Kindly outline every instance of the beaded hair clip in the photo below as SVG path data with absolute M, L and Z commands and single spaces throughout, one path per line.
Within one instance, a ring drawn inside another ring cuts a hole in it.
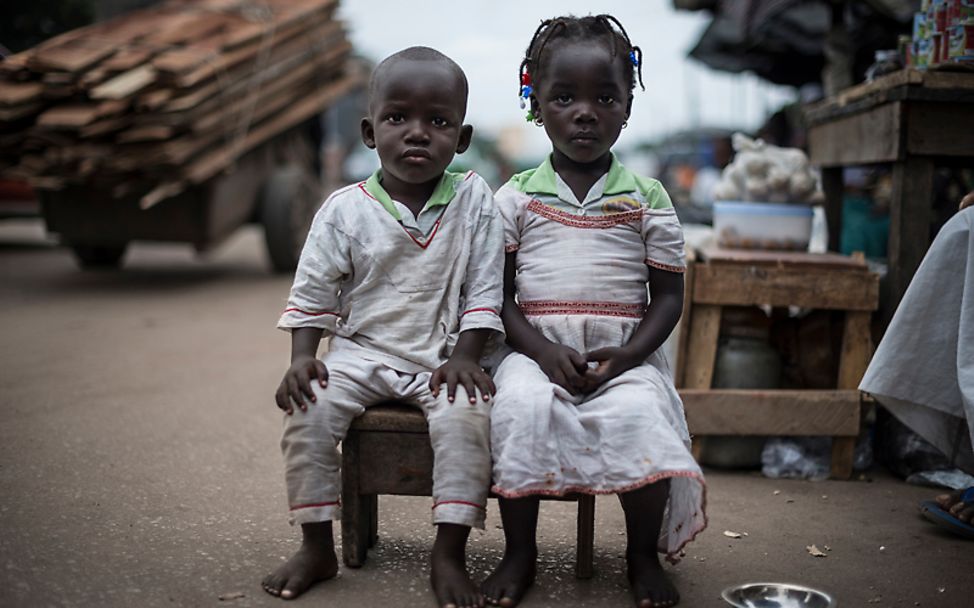
M 526 103 L 533 91 L 532 82 L 530 74 L 525 71 L 521 76 L 521 83 L 519 105 L 522 110 L 528 105 Z M 535 118 L 533 110 L 529 108 L 525 119 L 529 122 L 533 122 Z

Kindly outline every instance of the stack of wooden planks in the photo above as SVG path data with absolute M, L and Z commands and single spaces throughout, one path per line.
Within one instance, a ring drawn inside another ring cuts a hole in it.
M 0 62 L 0 175 L 28 179 L 36 188 L 58 190 L 70 184 L 96 184 L 120 196 L 138 193 L 145 208 L 227 169 L 243 154 L 271 138 L 309 119 L 361 82 L 361 75 L 347 67 L 351 48 L 341 23 L 333 18 L 337 0 L 173 0 L 58 36 Z

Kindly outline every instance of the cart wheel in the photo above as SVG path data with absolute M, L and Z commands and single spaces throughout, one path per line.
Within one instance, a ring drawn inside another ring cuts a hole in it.
M 273 269 L 277 272 L 290 272 L 295 269 L 315 213 L 322 202 L 319 184 L 309 171 L 295 165 L 289 165 L 277 168 L 263 185 L 260 206 L 260 218 L 265 231 L 266 246 Z
M 115 245 L 93 245 L 73 244 L 71 247 L 78 263 L 82 268 L 89 269 L 112 269 L 119 268 L 127 248 L 127 244 Z

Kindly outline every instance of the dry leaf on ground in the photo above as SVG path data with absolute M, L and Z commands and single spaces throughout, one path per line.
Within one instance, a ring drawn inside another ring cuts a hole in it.
M 245 593 L 237 591 L 238 592 L 231 592 L 222 594 L 217 597 L 221 601 L 227 601 L 236 599 L 240 599 L 246 597 Z
M 828 555 L 821 551 L 815 544 L 807 546 L 806 545 L 806 549 L 811 556 L 816 557 L 825 557 Z

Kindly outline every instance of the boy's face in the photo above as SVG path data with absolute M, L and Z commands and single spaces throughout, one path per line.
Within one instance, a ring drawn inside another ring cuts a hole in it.
M 465 105 L 464 85 L 447 65 L 434 61 L 402 60 L 388 67 L 374 90 L 369 117 L 362 120 L 362 135 L 365 146 L 377 150 L 382 166 L 384 187 L 391 192 L 401 184 L 416 185 L 439 180 L 455 155 L 468 149 L 473 128 L 463 124 Z
M 553 145 L 556 154 L 562 154 L 577 163 L 585 164 L 599 161 L 607 155 L 620 134 L 623 124 L 628 119 L 631 103 L 631 96 L 619 56 L 613 57 L 604 42 L 592 42 L 560 44 L 547 52 L 545 68 L 532 100 L 532 107 L 536 115 L 542 118 L 544 128 Z

